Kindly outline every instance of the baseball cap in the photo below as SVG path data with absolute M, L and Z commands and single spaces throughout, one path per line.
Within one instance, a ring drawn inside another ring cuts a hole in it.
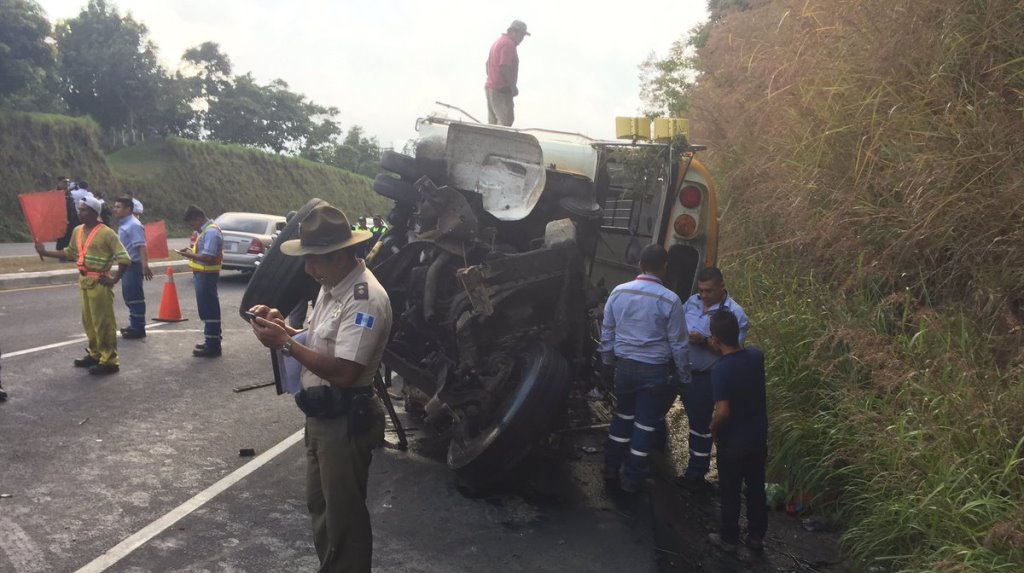
M 527 30 L 527 25 L 523 21 L 519 20 L 515 20 L 509 25 L 509 30 L 514 30 L 519 31 L 528 36 L 531 35 Z

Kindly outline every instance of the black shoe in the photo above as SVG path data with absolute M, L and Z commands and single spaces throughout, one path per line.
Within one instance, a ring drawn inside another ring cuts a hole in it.
M 201 344 L 196 344 L 194 348 L 196 350 L 204 350 L 207 348 L 206 347 L 205 343 L 199 343 Z
M 193 357 L 219 357 L 223 354 L 221 348 L 210 348 L 205 346 L 201 349 L 197 349 L 193 350 Z
M 1 387 L 0 388 L 0 402 L 6 401 L 8 396 L 7 392 Z
M 87 368 L 98 365 L 99 361 L 95 358 L 90 355 L 86 355 L 83 359 L 76 359 L 73 363 L 75 367 Z
M 136 329 L 127 328 L 121 330 L 122 338 L 127 339 L 138 339 L 145 338 L 147 335 L 145 331 L 136 330 Z
M 119 366 L 115 365 L 103 364 L 96 364 L 88 369 L 89 374 L 94 375 L 104 375 L 116 373 L 119 371 Z
M 748 535 L 745 539 L 744 543 L 746 547 L 753 551 L 760 552 L 764 552 L 764 543 L 763 539 L 755 538 Z

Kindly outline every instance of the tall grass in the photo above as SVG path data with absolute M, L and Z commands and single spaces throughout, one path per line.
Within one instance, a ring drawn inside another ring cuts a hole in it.
M 721 229 L 731 289 L 752 315 L 758 340 L 770 358 L 773 462 L 801 488 L 818 493 L 847 525 L 843 545 L 855 563 L 895 571 L 1024 571 L 1024 474 L 1019 463 L 1024 427 L 1024 205 L 1024 6 L 1014 0 L 763 0 L 749 10 L 730 13 L 710 27 L 706 46 L 697 53 L 701 75 L 693 97 L 694 140 L 712 146 L 707 159 L 722 184 L 730 209 Z
M 772 475 L 788 477 L 794 489 L 816 494 L 815 505 L 836 514 L 847 525 L 842 545 L 857 566 L 882 565 L 884 571 L 1024 571 L 1024 475 L 1020 457 L 1024 439 L 1021 429 L 1022 371 L 1003 372 L 991 364 L 972 362 L 976 334 L 965 317 L 927 316 L 894 337 L 889 331 L 891 314 L 881 319 L 878 306 L 863 303 L 873 295 L 842 297 L 796 265 L 751 259 L 727 267 L 730 290 L 750 311 L 757 341 L 768 357 Z

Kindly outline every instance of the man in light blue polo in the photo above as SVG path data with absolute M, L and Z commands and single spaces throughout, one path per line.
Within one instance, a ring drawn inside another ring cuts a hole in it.
M 142 280 L 152 280 L 153 274 L 148 263 L 148 254 L 144 227 L 133 214 L 133 200 L 126 196 L 116 199 L 112 212 L 119 222 L 118 235 L 132 262 L 122 276 L 122 295 L 129 312 L 129 326 L 120 330 L 124 339 L 136 339 L 145 337 L 146 307 Z
M 684 305 L 686 324 L 689 330 L 690 355 L 692 382 L 687 388 L 683 400 L 689 424 L 689 459 L 686 471 L 679 481 L 679 485 L 701 489 L 710 489 L 704 475 L 709 471 L 712 445 L 712 435 L 709 427 L 714 409 L 711 379 L 711 371 L 722 356 L 708 343 L 711 336 L 710 319 L 713 314 L 720 311 L 729 311 L 735 315 L 739 328 L 739 344 L 744 344 L 750 321 L 741 307 L 729 296 L 721 271 L 715 267 L 707 267 L 699 271 L 696 278 L 698 291 L 688 299 Z
M 657 432 L 663 430 L 665 416 L 680 388 L 672 382 L 672 372 L 678 373 L 678 382 L 689 383 L 690 363 L 686 322 L 680 298 L 662 283 L 668 267 L 668 253 L 659 245 L 648 245 L 640 254 L 641 273 L 635 280 L 618 286 L 610 294 L 605 307 L 600 347 L 605 379 L 614 377 L 614 392 L 617 400 L 616 411 L 611 423 L 605 450 L 604 479 L 610 484 L 617 482 L 622 467 L 621 489 L 629 494 L 638 491 L 648 473 L 648 455 Z

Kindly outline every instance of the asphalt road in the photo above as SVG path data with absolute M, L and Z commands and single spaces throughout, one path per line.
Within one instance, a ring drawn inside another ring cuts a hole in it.
M 152 571 L 314 571 L 317 565 L 303 495 L 304 453 L 301 442 L 302 417 L 289 398 L 276 396 L 272 387 L 237 393 L 231 388 L 272 380 L 268 356 L 235 312 L 247 280 L 241 274 L 225 273 L 220 282 L 225 331 L 224 356 L 219 359 L 195 359 L 189 351 L 202 338 L 189 276 L 175 275 L 179 299 L 186 322 L 153 326 L 146 340 L 119 341 L 121 373 L 97 379 L 70 364 L 84 354 L 76 285 L 0 292 L 0 336 L 4 385 L 12 397 L 0 406 L 0 572 L 119 571 L 137 573 Z M 542 452 L 532 458 L 517 491 L 470 494 L 433 454 L 429 440 L 416 434 L 413 451 L 379 450 L 372 463 L 368 501 L 375 533 L 374 571 L 415 572 L 523 571 L 658 571 L 648 507 L 611 502 L 600 489 L 599 454 L 583 453 L 581 442 L 600 446 L 601 434 L 581 434 L 559 452 Z M 160 278 L 145 285 L 150 315 L 157 310 L 164 282 Z M 118 295 L 115 306 L 121 324 L 128 315 Z M 257 458 L 239 458 L 241 448 L 254 448 Z

